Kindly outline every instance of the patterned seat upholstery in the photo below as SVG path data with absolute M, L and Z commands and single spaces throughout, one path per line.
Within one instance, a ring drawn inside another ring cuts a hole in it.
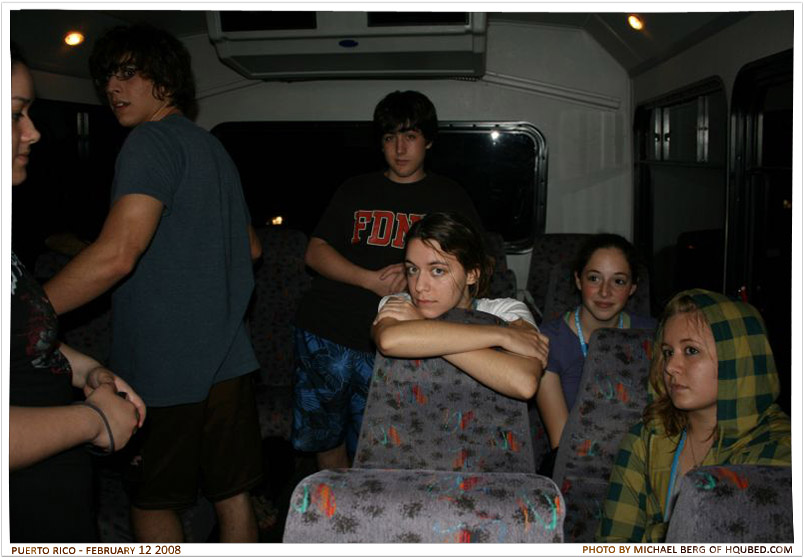
M 542 419 L 541 419 L 535 397 L 527 402 L 532 449 L 535 465 L 538 471 L 543 459 L 551 452 L 550 441 Z
M 304 256 L 308 240 L 302 231 L 277 227 L 264 227 L 256 230 L 263 247 L 262 261 L 255 272 L 255 298 L 250 314 L 251 337 L 257 357 L 261 366 L 261 378 L 266 385 L 291 386 L 293 377 L 293 333 L 292 322 L 301 297 L 310 287 L 311 277 L 305 270 Z
M 489 289 L 488 298 L 515 298 L 517 293 L 517 282 L 515 273 L 508 268 L 503 237 L 499 233 L 487 232 L 485 237 L 489 253 L 494 257 L 495 263 L 494 271 L 491 277 Z
M 564 312 L 577 306 L 580 302 L 580 295 L 575 283 L 571 263 L 560 263 L 554 265 L 550 272 L 545 300 L 543 308 L 543 322 L 549 321 L 560 317 Z M 638 288 L 634 294 L 628 301 L 625 308 L 627 312 L 644 316 L 651 316 L 650 305 L 649 279 L 647 266 L 638 265 L 640 279 Z
M 650 364 L 653 331 L 645 329 L 625 329 L 607 328 L 598 330 L 592 334 L 575 405 L 570 411 L 560 442 L 553 475 L 553 479 L 561 489 L 568 506 L 564 538 L 569 542 L 591 542 L 601 514 L 601 508 L 619 443 L 629 427 L 638 422 L 647 403 L 647 381 Z
M 749 465 L 701 466 L 689 472 L 681 481 L 680 490 L 668 528 L 666 543 L 706 542 L 719 543 L 792 543 L 794 539 L 792 500 L 791 467 Z
M 517 292 L 517 279 L 514 271 L 509 268 L 503 271 L 495 270 L 491 276 L 487 298 L 516 298 Z
M 321 471 L 302 480 L 293 492 L 285 527 L 283 543 L 440 543 L 458 542 L 513 543 L 560 543 L 563 539 L 562 526 L 565 514 L 564 502 L 555 484 L 548 478 L 533 474 L 511 473 L 467 474 L 447 471 L 415 470 L 338 469 Z
M 534 241 L 534 246 L 532 251 L 526 288 L 530 294 L 540 314 L 544 311 L 550 273 L 554 265 L 558 263 L 566 263 L 571 266 L 571 263 L 576 256 L 581 246 L 591 235 L 583 233 L 558 233 L 537 235 Z
M 526 403 L 502 395 L 486 387 L 441 358 L 414 360 L 388 358 L 378 352 L 376 359 L 354 465 L 359 468 L 425 469 L 470 472 L 488 471 L 533 473 L 535 469 L 530 441 Z M 482 312 L 454 309 L 441 318 L 466 323 L 503 323 L 498 318 Z
M 500 233 L 492 232 L 486 232 L 484 238 L 488 252 L 495 259 L 495 270 L 503 271 L 508 270 L 504 240 Z
M 262 244 L 263 253 L 262 260 L 255 272 L 255 295 L 249 315 L 251 338 L 260 367 L 259 382 L 256 389 L 256 394 L 262 437 L 277 436 L 286 439 L 290 438 L 292 411 L 292 387 L 294 367 L 293 319 L 302 296 L 310 286 L 311 278 L 305 269 L 304 257 L 308 239 L 302 231 L 278 227 L 266 227 L 255 230 Z

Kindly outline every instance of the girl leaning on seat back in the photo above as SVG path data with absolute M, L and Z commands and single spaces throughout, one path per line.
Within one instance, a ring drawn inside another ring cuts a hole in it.
M 467 219 L 456 212 L 430 213 L 411 227 L 406 237 L 405 268 L 408 291 L 384 297 L 380 302 L 378 314 L 372 326 L 372 336 L 380 352 L 387 356 L 406 358 L 442 357 L 483 384 L 507 396 L 525 400 L 533 396 L 537 389 L 547 357 L 549 340 L 539 332 L 530 312 L 523 302 L 513 299 L 493 299 L 481 298 L 488 286 L 494 262 L 486 253 L 482 236 Z M 508 326 L 476 325 L 433 320 L 454 308 L 473 309 L 492 314 L 508 322 Z

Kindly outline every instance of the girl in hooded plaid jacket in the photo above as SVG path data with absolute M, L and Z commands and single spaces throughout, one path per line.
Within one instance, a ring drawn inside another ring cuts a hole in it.
M 666 307 L 657 334 L 650 374 L 650 402 L 644 411 L 643 420 L 631 428 L 621 443 L 612 473 L 600 523 L 596 535 L 598 542 L 660 542 L 664 539 L 681 479 L 688 472 L 702 465 L 745 464 L 791 466 L 790 421 L 775 402 L 779 394 L 779 380 L 762 318 L 752 305 L 731 300 L 724 295 L 702 290 L 689 290 L 676 295 Z

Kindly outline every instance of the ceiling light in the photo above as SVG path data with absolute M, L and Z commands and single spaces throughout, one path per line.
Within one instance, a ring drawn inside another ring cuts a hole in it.
M 636 30 L 643 30 L 644 24 L 640 17 L 636 15 L 630 15 L 628 18 L 628 22 L 631 27 Z
M 81 33 L 76 31 L 72 31 L 65 35 L 64 40 L 65 43 L 70 46 L 76 46 L 84 42 L 85 36 Z

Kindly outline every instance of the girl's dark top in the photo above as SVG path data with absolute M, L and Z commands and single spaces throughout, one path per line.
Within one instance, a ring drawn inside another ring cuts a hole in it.
M 89 455 L 80 447 L 76 447 L 14 472 L 9 476 L 10 534 L 11 542 L 84 542 L 97 540 L 92 511 L 92 473 Z M 57 316 L 44 291 L 12 252 L 11 267 L 11 324 L 10 347 L 10 405 L 32 407 L 70 405 L 74 399 L 70 364 L 59 350 Z

